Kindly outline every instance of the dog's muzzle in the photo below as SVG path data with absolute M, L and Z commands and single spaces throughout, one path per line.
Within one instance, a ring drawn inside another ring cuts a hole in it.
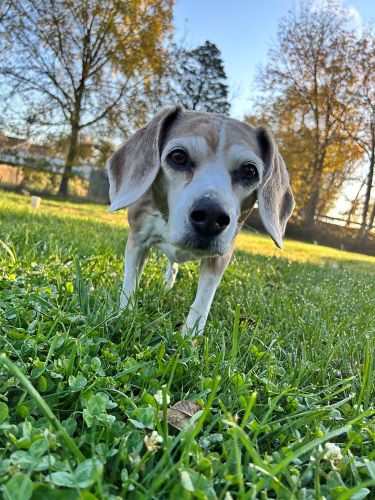
M 217 201 L 209 198 L 203 198 L 196 201 L 192 207 L 190 212 L 189 219 L 192 226 L 197 234 L 204 238 L 210 239 L 215 237 L 224 231 L 230 225 L 230 217 L 227 212 L 223 209 Z

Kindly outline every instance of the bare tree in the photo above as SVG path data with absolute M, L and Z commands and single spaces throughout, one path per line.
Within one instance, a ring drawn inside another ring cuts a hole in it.
M 76 157 L 80 131 L 90 129 L 105 121 L 113 129 L 118 120 L 132 107 L 133 112 L 140 93 L 147 93 L 153 77 L 162 71 L 165 53 L 165 41 L 171 29 L 173 0 L 124 0 L 120 2 L 113 0 L 10 0 L 10 12 L 0 20 L 1 31 L 6 34 L 6 44 L 0 64 L 0 83 L 10 96 L 22 99 L 21 110 L 25 109 L 30 123 L 50 127 L 61 127 L 68 130 L 69 144 L 66 156 L 64 172 L 59 190 L 62 195 L 68 194 L 68 183 Z
M 8 17 L 10 10 L 10 0 L 4 0 L 0 6 L 0 22 L 6 18 L 7 15 Z

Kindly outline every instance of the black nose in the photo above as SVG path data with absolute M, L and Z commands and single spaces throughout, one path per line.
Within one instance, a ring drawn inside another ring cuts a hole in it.
M 212 237 L 217 235 L 226 229 L 230 222 L 230 217 L 220 205 L 215 201 L 208 198 L 203 198 L 194 203 L 190 213 L 190 221 L 195 230 L 201 235 L 207 237 Z

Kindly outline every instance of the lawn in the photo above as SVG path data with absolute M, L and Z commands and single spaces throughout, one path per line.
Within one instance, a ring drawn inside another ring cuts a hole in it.
M 0 488 L 5 499 L 60 499 L 171 498 L 226 499 L 237 498 L 324 499 L 350 499 L 375 498 L 375 413 L 374 406 L 375 258 L 288 240 L 283 251 L 275 249 L 271 240 L 259 234 L 241 233 L 234 258 L 216 295 L 204 336 L 194 340 L 180 337 L 179 328 L 192 302 L 197 279 L 196 262 L 181 267 L 173 292 L 164 292 L 161 285 L 166 258 L 154 251 L 148 263 L 137 299 L 138 307 L 119 316 L 117 310 L 127 226 L 123 213 L 109 214 L 103 206 L 43 200 L 40 210 L 31 210 L 28 198 L 0 192 L 0 341 L 2 354 L 0 358 Z

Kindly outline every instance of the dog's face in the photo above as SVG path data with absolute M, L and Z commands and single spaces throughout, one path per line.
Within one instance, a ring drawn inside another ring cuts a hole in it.
M 229 251 L 236 232 L 241 213 L 255 201 L 254 193 L 262 181 L 265 168 L 255 133 L 245 124 L 216 115 L 197 113 L 186 113 L 175 120 L 164 137 L 161 154 L 161 171 L 158 175 L 163 177 L 167 187 L 166 191 L 168 200 L 168 228 L 170 241 L 178 246 L 197 249 L 205 253 L 224 255 Z
M 168 241 L 178 247 L 191 249 L 199 253 L 224 255 L 229 251 L 236 233 L 239 220 L 252 208 L 257 198 L 263 223 L 276 244 L 280 246 L 286 222 L 293 208 L 294 204 L 285 167 L 268 132 L 263 128 L 254 129 L 242 122 L 215 114 L 185 111 L 177 108 L 159 114 L 149 125 L 140 130 L 121 148 L 112 157 L 109 162 L 111 210 L 116 210 L 134 203 L 148 190 L 154 188 L 159 191 L 159 196 L 166 198 L 166 209 L 162 207 L 161 211 L 168 219 Z

